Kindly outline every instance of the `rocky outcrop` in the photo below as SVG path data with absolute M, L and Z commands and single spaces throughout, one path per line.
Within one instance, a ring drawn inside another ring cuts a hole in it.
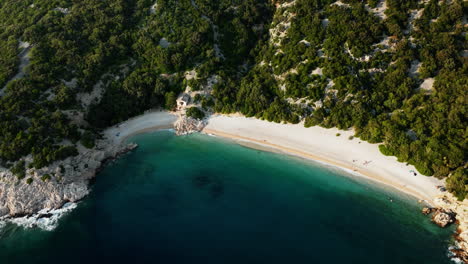
M 451 193 L 445 193 L 434 200 L 434 204 L 439 208 L 446 212 L 451 212 L 456 215 L 456 221 L 458 225 L 457 232 L 455 236 L 456 240 L 456 247 L 451 249 L 451 251 L 454 255 L 457 258 L 465 263 L 468 263 L 468 198 L 463 201 L 458 201 Z M 447 216 L 441 215 L 437 219 L 445 221 L 446 217 Z
M 437 209 L 439 210 L 435 210 L 435 212 L 432 216 L 432 219 L 434 223 L 443 228 L 455 222 L 455 213 L 451 211 L 447 211 L 443 209 Z
M 79 155 L 54 163 L 46 167 L 39 169 L 26 169 L 26 178 L 31 178 L 32 182 L 28 183 L 25 179 L 18 180 L 9 170 L 0 168 L 0 218 L 25 216 L 32 215 L 44 210 L 51 210 L 61 208 L 66 202 L 75 202 L 84 198 L 89 192 L 88 185 L 90 179 L 94 178 L 97 173 L 108 159 L 119 155 L 135 148 L 135 144 L 124 146 L 114 146 L 105 140 L 101 140 L 97 145 L 95 149 L 90 149 L 80 148 Z
M 422 212 L 424 215 L 428 215 L 432 213 L 435 209 L 433 208 L 424 207 L 422 210 Z
M 196 132 L 200 132 L 206 125 L 206 122 L 203 120 L 199 120 L 185 116 L 181 116 L 174 125 L 176 135 L 184 135 Z

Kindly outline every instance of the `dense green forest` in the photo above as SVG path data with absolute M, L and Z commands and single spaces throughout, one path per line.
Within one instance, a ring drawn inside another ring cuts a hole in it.
M 420 173 L 447 179 L 447 188 L 462 200 L 468 193 L 467 153 L 468 127 L 468 69 L 467 2 L 460 0 L 446 1 L 388 0 L 302 0 L 288 1 L 250 0 L 112 0 L 92 1 L 46 0 L 0 1 L 0 165 L 10 167 L 20 179 L 26 166 L 38 168 L 76 154 L 79 143 L 90 149 L 102 129 L 154 108 L 174 109 L 176 98 L 189 86 L 194 90 L 206 87 L 210 79 L 217 78 L 208 96 L 196 98 L 206 110 L 223 113 L 236 112 L 275 122 L 304 123 L 305 126 L 337 127 L 341 129 L 354 129 L 358 138 L 374 143 L 381 143 L 380 150 L 385 155 L 397 156 L 400 161 L 415 165 Z M 188 114 L 201 119 L 206 113 L 194 107 Z M 102 92 L 87 103 L 83 98 L 97 91 Z M 190 71 L 196 72 L 196 78 L 189 80 L 184 75 Z M 30 155 L 32 162 L 23 162 Z

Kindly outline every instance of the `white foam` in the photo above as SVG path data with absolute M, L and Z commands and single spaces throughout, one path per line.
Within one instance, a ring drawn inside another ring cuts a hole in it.
M 6 222 L 0 218 L 0 233 L 2 229 L 6 226 Z
M 455 250 L 459 248 L 456 246 L 449 246 L 447 255 L 450 259 L 452 261 L 455 263 L 459 264 L 463 264 L 464 263 L 463 260 L 462 260 L 455 255 L 452 250 Z
M 459 264 L 463 264 L 464 262 L 459 258 L 454 257 L 449 259 L 455 263 Z
M 38 212 L 38 214 L 32 216 L 28 216 L 13 218 L 6 218 L 0 219 L 0 230 L 8 223 L 17 224 L 15 225 L 21 226 L 25 228 L 33 228 L 37 227 L 43 230 L 50 231 L 54 230 L 58 225 L 59 219 L 67 213 L 71 211 L 77 207 L 77 203 L 69 203 L 64 204 L 60 209 L 44 209 Z

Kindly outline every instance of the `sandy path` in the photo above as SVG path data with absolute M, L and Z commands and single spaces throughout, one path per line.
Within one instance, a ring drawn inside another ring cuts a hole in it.
M 394 187 L 404 192 L 412 195 L 431 204 L 435 196 L 440 194 L 436 187 L 438 185 L 443 185 L 443 182 L 433 177 L 427 177 L 419 174 L 415 175 L 410 171 L 416 171 L 414 167 L 398 162 L 396 158 L 385 156 L 379 152 L 378 144 L 371 144 L 356 138 L 350 140 L 349 136 L 353 135 L 353 131 L 343 131 L 336 129 L 327 129 L 319 127 L 306 128 L 301 125 L 281 124 L 273 123 L 251 118 L 216 115 L 210 118 L 208 123 L 203 132 L 237 140 L 256 144 L 264 147 L 276 149 L 286 153 L 322 162 L 343 168 L 350 172 Z M 338 132 L 341 136 L 335 136 Z

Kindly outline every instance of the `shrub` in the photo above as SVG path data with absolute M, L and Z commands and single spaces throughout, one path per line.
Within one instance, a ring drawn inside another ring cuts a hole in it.
M 188 108 L 186 112 L 187 116 L 190 117 L 198 119 L 203 119 L 205 116 L 204 112 L 202 111 L 197 107 L 190 107 L 192 108 Z
M 210 97 L 211 98 L 204 97 L 202 100 L 202 108 L 205 109 L 210 108 L 208 107 L 213 107 L 215 104 L 214 99 Z
M 336 133 L 336 135 L 338 138 L 341 134 L 340 133 Z
M 199 91 L 201 88 L 201 84 L 199 80 L 195 79 L 192 79 L 187 81 L 187 85 L 190 86 L 192 91 Z
M 419 171 L 418 172 L 422 174 L 422 175 L 429 176 L 433 175 L 433 173 L 434 173 L 432 169 L 428 167 L 426 163 L 418 163 L 414 164 L 415 168 Z
M 43 176 L 42 174 L 41 180 L 45 182 L 46 181 L 50 180 L 51 178 L 52 177 L 48 174 L 44 174 Z
M 11 171 L 18 179 L 22 179 L 24 178 L 26 174 L 25 169 L 25 162 L 24 160 L 20 160 L 22 161 L 18 161 L 11 169 Z
M 52 147 L 45 147 L 36 152 L 33 152 L 33 164 L 35 168 L 41 168 L 55 161 L 65 159 L 69 157 L 78 155 L 78 152 L 75 146 L 60 146 L 58 147 L 54 146 Z
M 468 194 L 468 173 L 463 169 L 457 169 L 451 176 L 447 178 L 446 182 L 447 184 L 447 188 L 449 191 L 454 193 L 454 194 L 458 199 L 459 200 L 463 200 Z
M 28 178 L 26 181 L 26 182 L 28 185 L 32 183 L 33 181 L 33 179 L 32 178 Z
M 95 138 L 94 134 L 89 131 L 86 131 L 82 136 L 80 140 L 81 144 L 87 148 L 91 149 L 92 148 L 95 146 Z
M 176 109 L 177 104 L 176 99 L 177 101 L 177 95 L 172 91 L 165 94 L 165 105 L 164 105 L 166 109 L 171 111 Z
M 194 103 L 197 103 L 201 101 L 202 100 L 202 96 L 200 94 L 196 94 L 194 97 Z
M 387 156 L 389 156 L 393 155 L 393 152 L 383 144 L 381 144 L 380 146 L 379 144 L 379 149 L 381 153 Z
M 320 121 L 316 118 L 314 116 L 310 116 L 305 118 L 304 127 L 308 128 L 314 126 L 319 125 L 320 123 Z
M 78 155 L 78 152 L 75 146 L 62 146 L 57 150 L 55 151 L 54 156 L 55 156 L 53 160 L 52 161 L 58 160 L 62 160 L 68 157 Z

